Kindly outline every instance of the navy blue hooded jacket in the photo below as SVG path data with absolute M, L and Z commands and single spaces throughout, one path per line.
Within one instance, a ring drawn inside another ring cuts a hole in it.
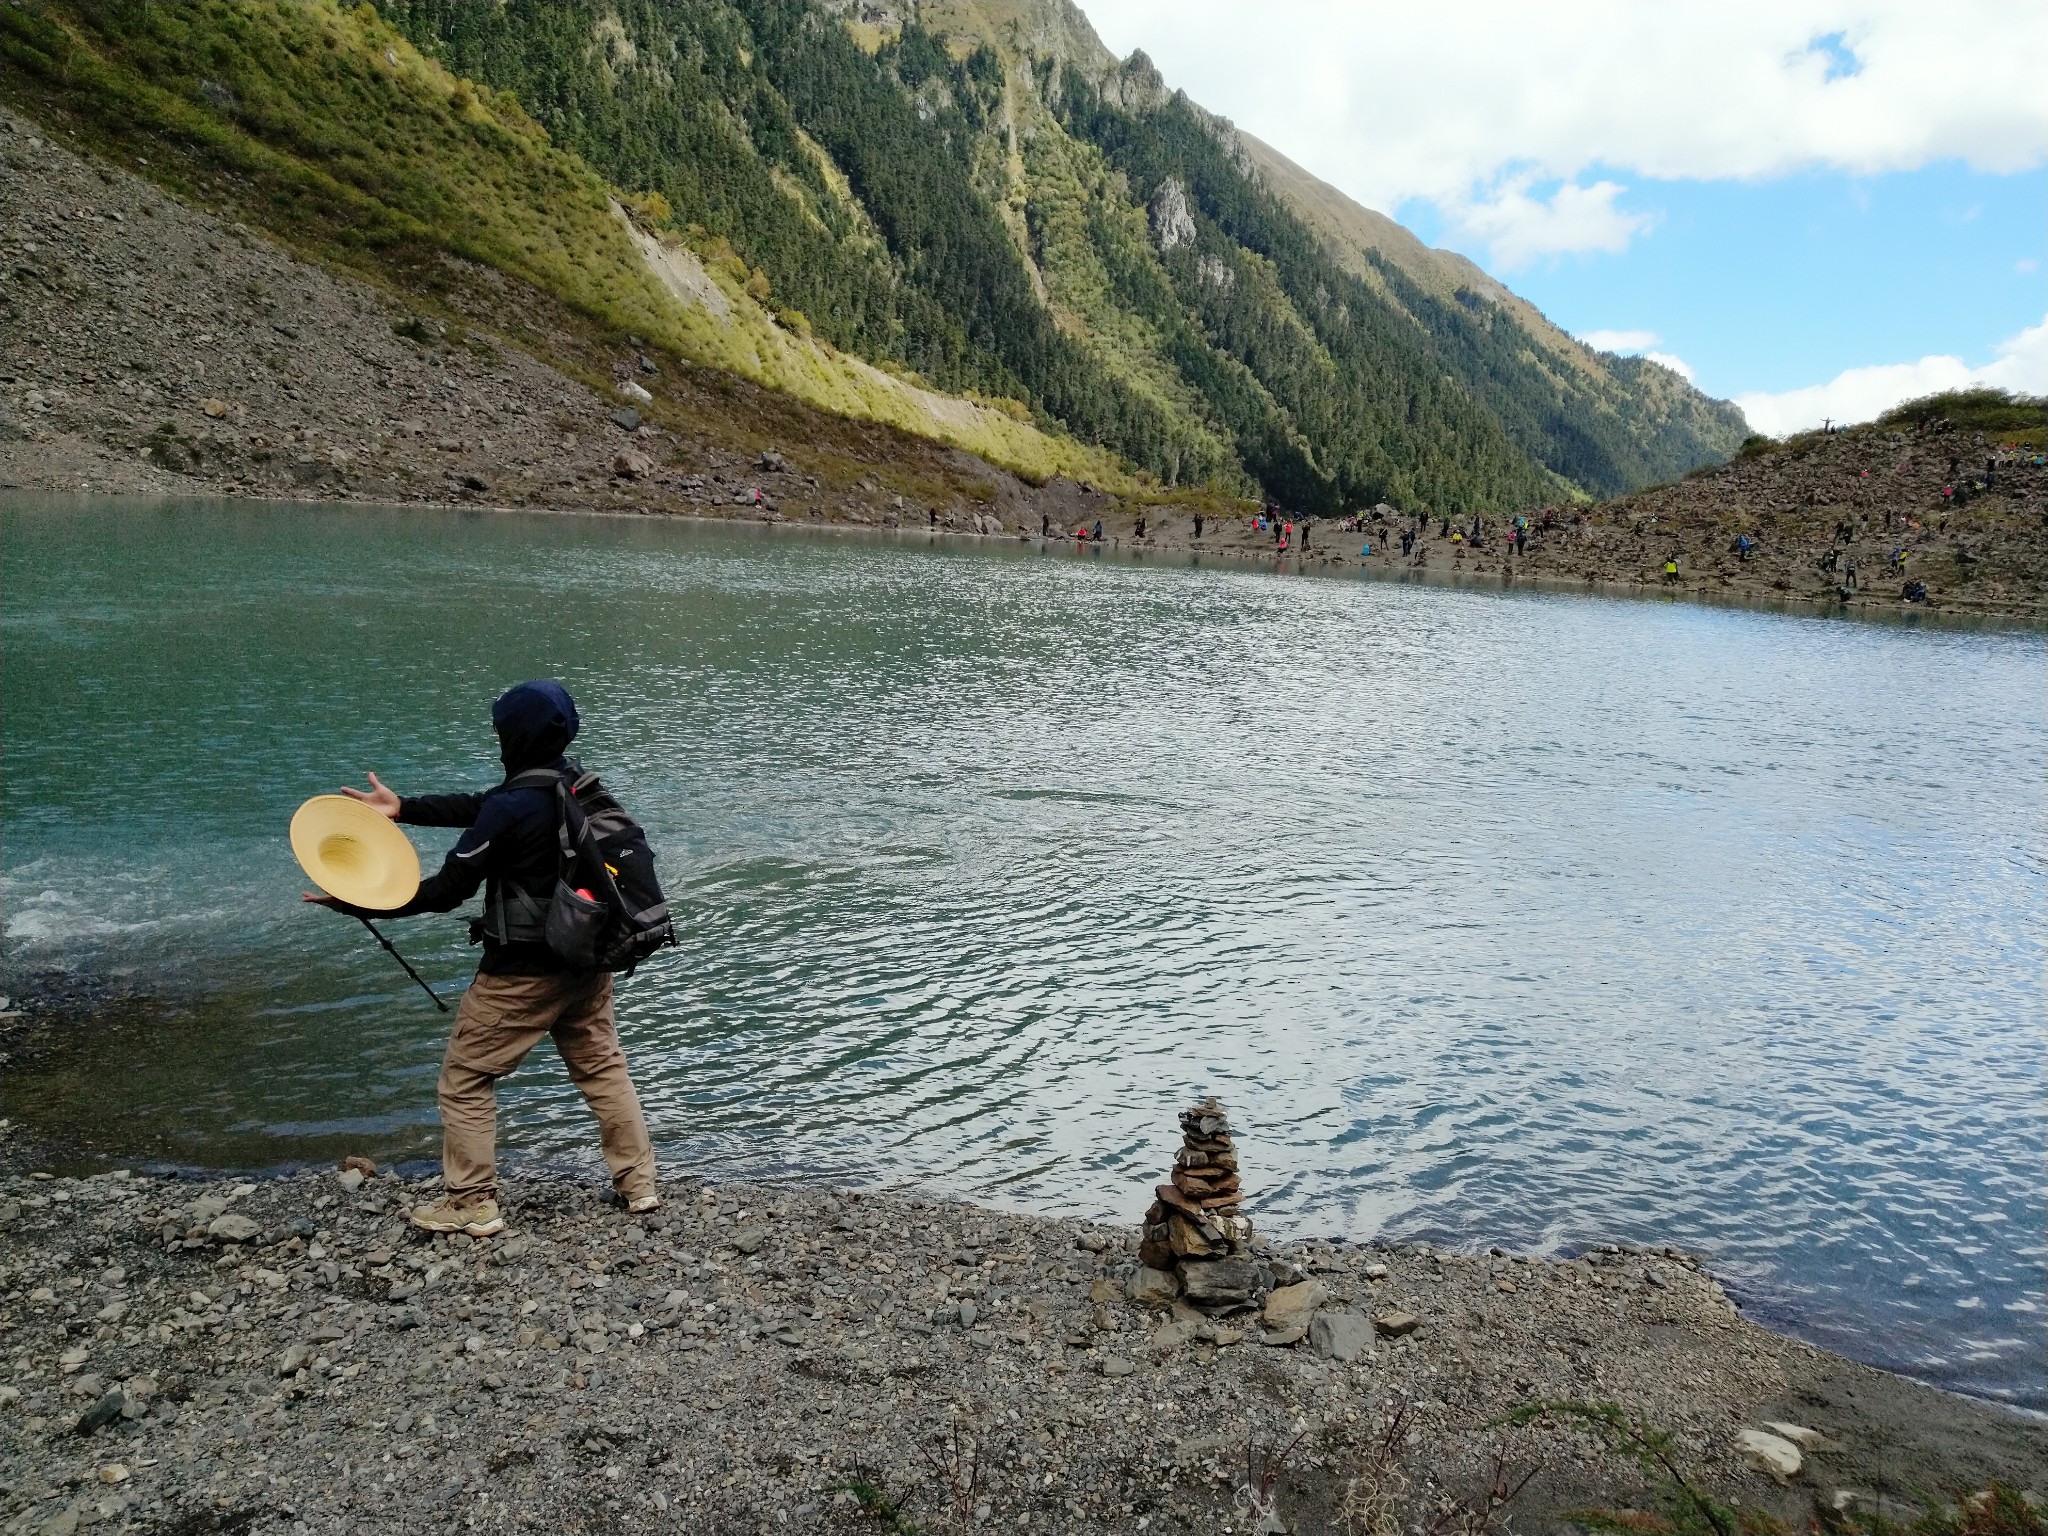
M 404 796 L 397 821 L 410 825 L 466 828 L 439 871 L 423 880 L 413 900 L 385 916 L 454 911 L 484 886 L 487 909 L 502 881 L 546 899 L 559 873 L 556 800 L 552 788 L 506 788 L 503 784 L 482 793 Z M 564 754 L 581 724 L 572 698 L 558 682 L 543 679 L 514 686 L 494 703 L 492 715 L 507 779 L 534 768 L 568 768 Z M 548 974 L 570 969 L 543 943 L 498 943 L 486 937 L 480 971 L 493 974 Z

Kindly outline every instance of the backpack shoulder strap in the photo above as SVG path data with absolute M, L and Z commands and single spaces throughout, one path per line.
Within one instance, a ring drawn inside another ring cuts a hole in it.
M 507 790 L 530 788 L 552 788 L 569 777 L 561 770 L 550 768 L 538 768 L 524 771 L 507 779 L 500 787 Z

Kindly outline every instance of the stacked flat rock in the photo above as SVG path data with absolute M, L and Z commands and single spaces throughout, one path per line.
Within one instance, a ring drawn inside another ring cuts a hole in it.
M 1140 1261 L 1150 1268 L 1177 1273 L 1185 1299 L 1204 1310 L 1223 1312 L 1256 1304 L 1262 1289 L 1260 1269 L 1252 1253 L 1253 1227 L 1241 1211 L 1241 1190 L 1237 1154 L 1222 1106 L 1212 1097 L 1180 1114 L 1183 1144 L 1176 1155 L 1170 1181 L 1155 1188 L 1156 1199 L 1146 1214 L 1140 1250 Z

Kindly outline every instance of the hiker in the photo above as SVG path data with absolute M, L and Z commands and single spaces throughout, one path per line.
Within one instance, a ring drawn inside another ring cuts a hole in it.
M 1309 551 L 1310 543 L 1310 532 L 1312 524 L 1312 518 L 1304 518 L 1300 526 L 1301 540 L 1301 552 L 1305 554 Z
M 1739 560 L 1746 562 L 1754 546 L 1750 537 L 1746 532 L 1739 535 L 1736 547 Z
M 1090 538 L 1092 542 L 1101 543 L 1104 537 L 1102 520 L 1098 517 L 1094 524 Z
M 1663 577 L 1666 583 L 1674 583 L 1678 580 L 1679 568 L 1676 554 L 1667 557 L 1663 567 Z
M 1204 519 L 1202 514 L 1196 513 L 1193 517 L 1193 538 L 1198 541 L 1202 536 Z
M 1278 552 L 1285 553 L 1289 550 L 1294 527 L 1292 522 L 1288 521 L 1281 528 L 1277 537 L 1276 548 Z
M 513 783 L 537 770 L 574 776 L 581 770 L 564 755 L 581 723 L 571 696 L 555 681 L 521 683 L 498 698 L 491 711 L 506 778 L 490 791 L 401 797 L 370 774 L 368 791 L 344 788 L 343 793 L 402 825 L 465 828 L 439 871 L 421 882 L 412 900 L 393 911 L 363 911 L 335 898 L 307 893 L 304 900 L 355 916 L 387 918 L 455 910 L 483 886 L 485 917 L 471 923 L 472 940 L 484 945 L 477 975 L 462 998 L 440 1072 L 438 1098 L 444 1138 L 443 1197 L 411 1212 L 412 1225 L 428 1231 L 490 1236 L 502 1231 L 495 1162 L 495 1081 L 512 1073 L 541 1039 L 552 1036 L 563 1063 L 598 1120 L 602 1150 L 620 1201 L 634 1215 L 657 1210 L 654 1150 L 614 1024 L 612 975 L 606 970 L 573 970 L 546 942 L 542 925 L 561 870 L 558 799 L 552 784 Z
M 1273 529 L 1276 548 L 1285 549 L 1287 542 L 1287 536 L 1293 531 L 1291 522 L 1284 524 L 1276 517 L 1273 523 Z
M 1049 512 L 1042 512 L 1041 517 L 1041 539 L 1049 538 L 1050 521 Z
M 1135 542 L 1144 541 L 1146 534 L 1146 517 L 1141 513 L 1135 518 L 1133 537 Z

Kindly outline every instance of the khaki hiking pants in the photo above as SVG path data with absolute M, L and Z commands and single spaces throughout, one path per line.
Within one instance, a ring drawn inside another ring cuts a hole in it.
M 627 1200 L 655 1192 L 655 1160 L 648 1132 L 614 1023 L 612 977 L 599 971 L 591 974 L 511 975 L 478 974 L 461 1000 L 439 1080 L 438 1099 L 444 1134 L 444 1181 L 448 1195 L 466 1202 L 496 1198 L 495 1081 L 512 1073 L 543 1038 L 551 1035 L 570 1076 L 598 1120 L 602 1149 L 616 1189 Z

